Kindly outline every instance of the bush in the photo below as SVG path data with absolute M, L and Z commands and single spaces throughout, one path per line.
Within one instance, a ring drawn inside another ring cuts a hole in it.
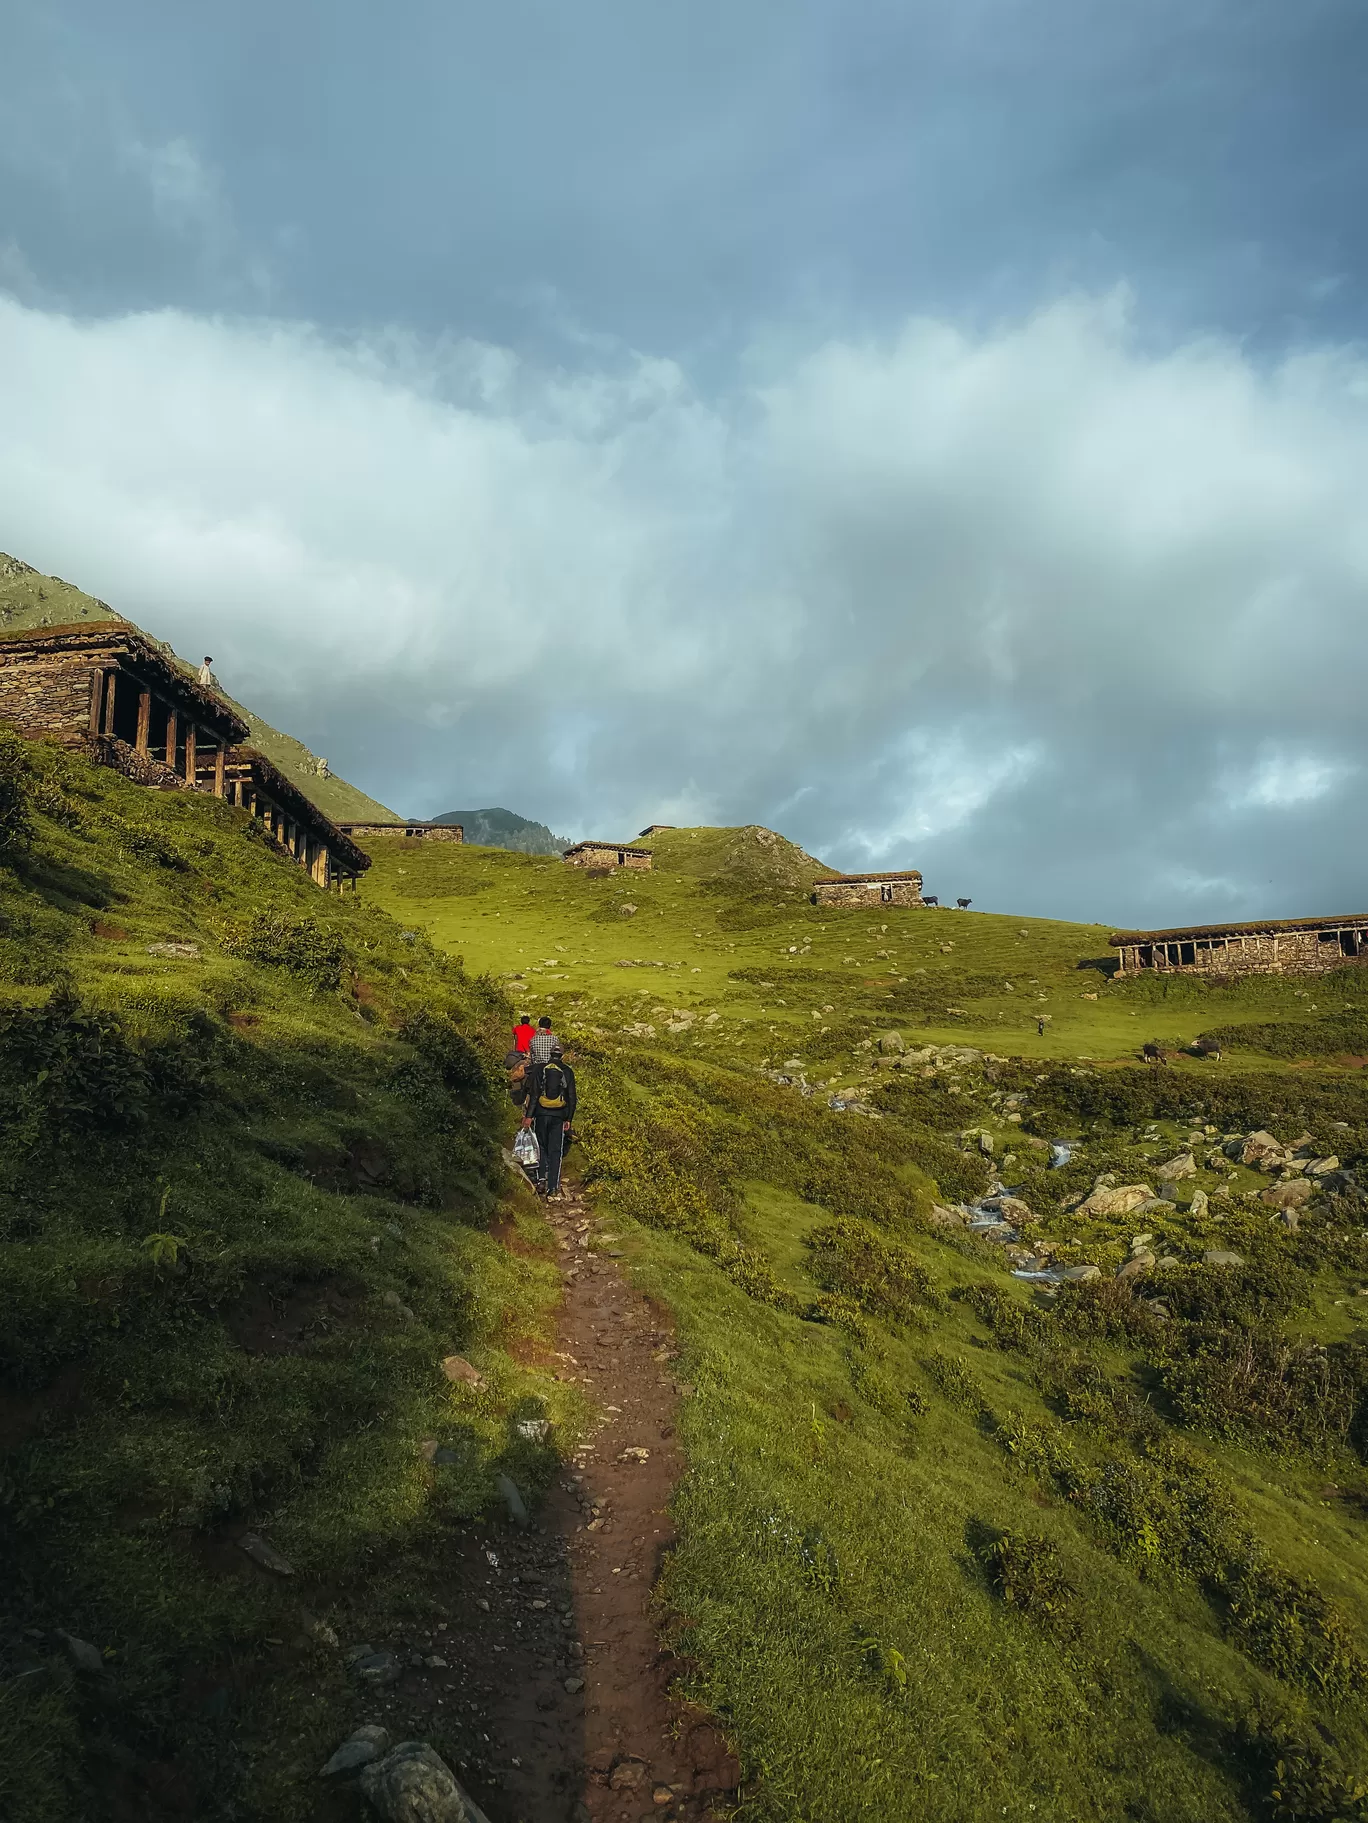
M 1339 1610 L 1310 1581 L 1275 1569 L 1252 1552 L 1246 1561 L 1229 1569 L 1219 1582 L 1227 1605 L 1227 1625 L 1244 1652 L 1275 1675 L 1320 1692 L 1335 1703 L 1364 1688 L 1367 1667 Z
M 31 818 L 33 771 L 25 743 L 9 728 L 0 726 L 0 856 L 8 856 L 26 845 L 32 834 Z
M 264 911 L 245 921 L 226 928 L 220 937 L 223 949 L 231 955 L 284 969 L 321 990 L 338 988 L 348 955 L 343 939 L 312 916 Z
M 905 1321 L 916 1314 L 918 1307 L 937 1307 L 944 1302 L 930 1279 L 909 1248 L 857 1220 L 844 1218 L 815 1227 L 808 1236 L 812 1276 L 823 1289 L 849 1300 L 865 1312 L 889 1319 Z
M 960 1363 L 953 1358 L 942 1353 L 934 1353 L 921 1360 L 920 1365 L 947 1400 L 953 1404 L 977 1410 L 986 1410 L 981 1389 L 972 1374 Z
M 1037 1311 L 999 1287 L 977 1282 L 955 1294 L 991 1332 L 1002 1347 L 1029 1352 L 1047 1339 L 1050 1333 L 1050 1321 Z
M 1323 1454 L 1348 1440 L 1364 1391 L 1366 1365 L 1358 1355 L 1288 1342 L 1274 1332 L 1241 1330 L 1231 1333 L 1204 1329 L 1191 1339 L 1191 1354 L 1160 1363 L 1161 1382 L 1180 1422 L 1234 1439 L 1259 1438 L 1280 1446 L 1300 1445 Z
M 1075 1592 L 1063 1568 L 1062 1558 L 1057 1546 L 1049 1539 L 1005 1532 L 980 1548 L 979 1554 L 993 1590 L 1005 1604 L 1056 1631 L 1067 1629 L 1068 1611 Z

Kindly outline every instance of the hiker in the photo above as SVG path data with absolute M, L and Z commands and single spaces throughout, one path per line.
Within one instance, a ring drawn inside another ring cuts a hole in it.
M 561 1049 L 561 1042 L 552 1030 L 552 1018 L 548 1015 L 542 1015 L 539 1020 L 537 1029 L 530 1042 L 529 1052 L 532 1062 L 543 1063 L 548 1061 L 553 1051 Z
M 545 1061 L 534 1060 L 527 1071 L 523 1126 L 534 1129 L 540 1154 L 536 1172 L 536 1186 L 539 1194 L 557 1201 L 561 1200 L 560 1182 L 562 1157 L 576 1109 L 577 1094 L 574 1074 L 558 1043 Z
M 529 1051 L 536 1028 L 532 1024 L 530 1016 L 525 1012 L 519 1015 L 518 1021 L 513 1030 L 513 1040 L 516 1051 L 525 1058 Z
M 198 680 L 201 685 L 207 687 L 212 687 L 214 683 L 212 669 L 213 659 L 206 655 L 199 670 Z
M 1044 1036 L 1046 1029 L 1046 1023 L 1045 1019 L 1042 1015 L 1037 1021 L 1038 1035 Z

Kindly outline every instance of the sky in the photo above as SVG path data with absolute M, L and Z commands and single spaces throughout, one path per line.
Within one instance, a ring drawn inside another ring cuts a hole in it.
M 1161 0 L 1115 9 L 1087 0 L 691 0 L 690 6 L 447 0 L 246 0 L 218 9 L 153 0 L 0 0 L 7 105 L 0 112 L 0 548 L 93 592 L 194 658 L 208 650 L 226 687 L 404 816 L 502 804 L 572 837 L 627 839 L 648 823 L 767 823 L 839 867 L 920 867 L 928 890 L 990 909 L 1138 926 L 1366 909 L 1363 800 L 1368 774 L 1368 236 L 1367 12 L 1357 0 Z

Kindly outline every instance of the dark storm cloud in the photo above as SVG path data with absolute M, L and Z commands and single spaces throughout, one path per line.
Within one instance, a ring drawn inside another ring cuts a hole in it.
M 258 6 L 199 13 L 133 3 L 15 9 L 5 27 L 25 71 L 0 127 L 0 545 L 91 588 L 191 652 L 211 648 L 230 687 L 407 814 L 499 800 L 571 834 L 629 835 L 647 821 L 767 821 L 844 864 L 922 865 L 932 889 L 1007 908 L 1125 920 L 1354 907 L 1363 898 L 1352 840 L 1364 769 L 1362 623 L 1368 556 L 1358 489 L 1368 456 L 1358 205 L 1368 158 L 1356 87 L 1368 42 L 1356 7 L 1159 3 L 1140 12 L 974 0 L 950 10 L 885 2 L 688 8 Z

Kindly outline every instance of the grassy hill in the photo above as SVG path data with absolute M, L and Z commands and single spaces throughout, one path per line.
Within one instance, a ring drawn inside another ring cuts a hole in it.
M 453 1533 L 493 1497 L 500 1472 L 533 1491 L 553 1472 L 553 1451 L 516 1433 L 512 1418 L 545 1415 L 572 1444 L 579 1418 L 570 1394 L 544 1370 L 518 1364 L 547 1328 L 556 1275 L 492 1240 L 491 1218 L 517 1221 L 497 1143 L 501 1121 L 481 1060 L 505 1041 L 499 994 L 372 905 L 319 892 L 244 813 L 206 796 L 143 791 L 118 775 L 0 731 L 0 1814 L 10 1823 L 158 1817 L 297 1819 L 320 1816 L 316 1769 L 354 1724 L 358 1699 L 338 1642 L 392 1639 L 424 1618 L 424 1593 Z M 453 1762 L 480 1766 L 482 1741 L 454 1706 L 426 1728 Z M 445 1378 L 440 1363 L 457 1351 L 484 1372 L 480 1390 Z M 266 1568 L 237 1541 L 254 1533 L 287 1565 Z
M 127 619 L 113 608 L 59 578 L 44 575 L 18 560 L 0 552 L 0 632 L 105 619 Z M 396 813 L 336 776 L 319 777 L 319 760 L 303 743 L 271 726 L 247 707 L 226 696 L 251 727 L 251 741 L 329 816 L 338 821 L 397 820 Z M 168 656 L 176 657 L 163 642 L 159 642 Z M 187 671 L 198 669 L 181 661 Z
M 488 808 L 483 810 L 445 812 L 432 820 L 441 823 L 458 824 L 463 827 L 465 841 L 481 846 L 499 847 L 521 852 L 560 856 L 569 845 L 567 841 L 554 835 L 547 825 L 533 821 L 502 808 Z
M 554 1020 L 581 1060 L 580 1172 L 639 1279 L 674 1312 L 685 1347 L 687 1476 L 675 1500 L 680 1537 L 660 1591 L 695 1697 L 725 1720 L 748 1772 L 746 1817 L 773 1823 L 959 1823 L 1008 1817 L 1219 1823 L 1368 1817 L 1368 1329 L 1368 1205 L 1353 1172 L 1368 1157 L 1367 974 L 1224 985 L 1110 980 L 1102 928 L 941 910 L 814 908 L 806 896 L 819 865 L 769 831 L 662 831 L 652 871 L 591 878 L 550 858 L 403 843 L 377 856 L 363 894 Z M 1284 1178 L 1242 1163 L 1243 1136 L 1263 1127 L 1300 1152 L 1285 1181 L 1334 1154 L 1310 1199 L 1287 1213 Z M 1172 1046 L 1217 1029 L 1230 1047 L 1220 1063 L 1181 1058 L 1158 1070 L 1137 1061 L 1146 1038 Z M 1006 1234 L 966 1215 L 1000 1180 L 1015 1197 Z M 1136 1185 L 1156 1193 L 1125 1214 L 1094 1192 Z

